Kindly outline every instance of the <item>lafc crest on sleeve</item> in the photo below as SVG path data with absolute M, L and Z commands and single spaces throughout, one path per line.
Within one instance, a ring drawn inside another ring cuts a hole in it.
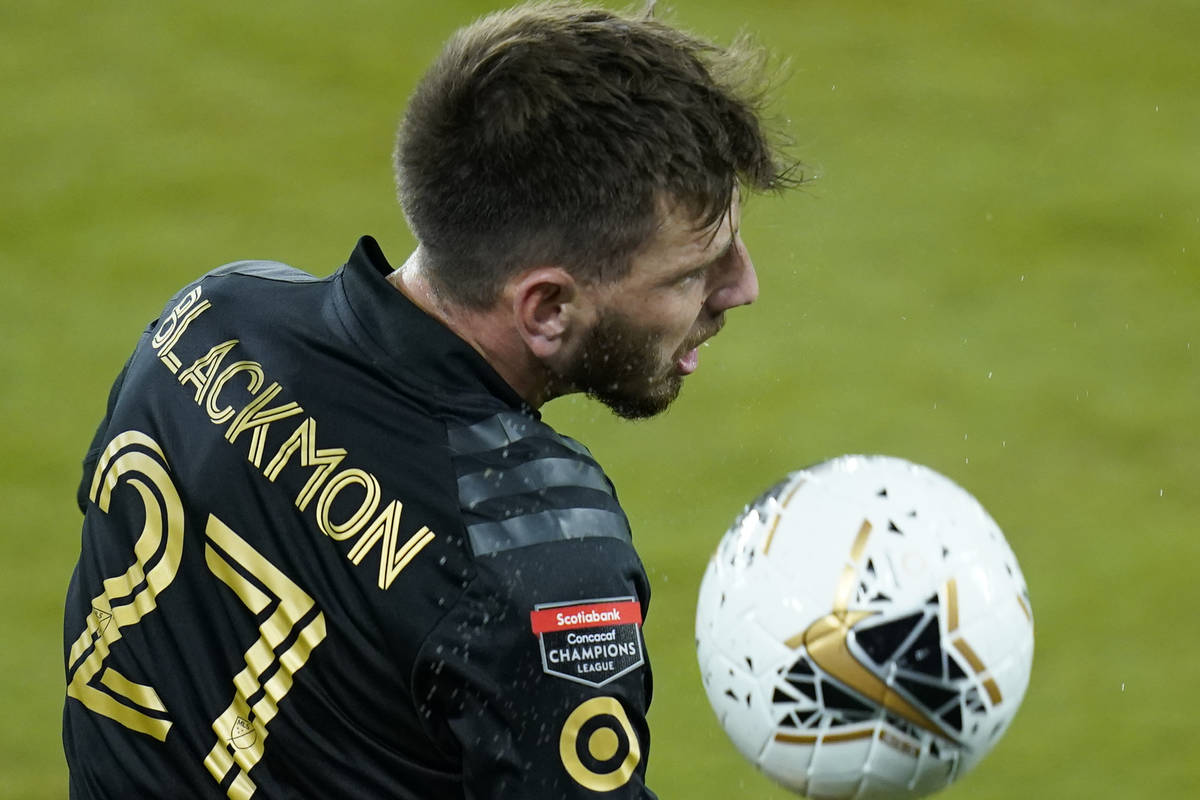
M 530 614 L 532 631 L 538 637 L 545 673 L 599 688 L 643 665 L 644 655 L 640 630 L 642 622 L 641 607 L 633 596 L 591 600 L 538 604 Z

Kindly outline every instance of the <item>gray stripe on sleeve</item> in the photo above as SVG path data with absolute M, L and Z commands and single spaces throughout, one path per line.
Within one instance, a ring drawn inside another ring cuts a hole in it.
M 484 471 L 458 477 L 459 500 L 464 508 L 471 509 L 483 501 L 503 496 L 523 494 L 553 487 L 577 487 L 597 490 L 613 496 L 611 486 L 602 470 L 589 462 L 571 458 L 543 458 L 508 468 L 490 468 Z
M 474 524 L 467 528 L 473 550 L 479 556 L 546 542 L 592 537 L 611 537 L 630 543 L 631 537 L 626 518 L 620 513 L 587 508 L 550 510 L 511 518 L 503 521 Z
M 454 428 L 448 430 L 449 445 L 456 454 L 463 455 L 491 451 L 527 438 L 543 438 L 555 441 L 574 452 L 590 458 L 590 454 L 584 446 L 555 432 L 551 427 L 522 413 L 510 411 L 498 414 L 468 427 Z

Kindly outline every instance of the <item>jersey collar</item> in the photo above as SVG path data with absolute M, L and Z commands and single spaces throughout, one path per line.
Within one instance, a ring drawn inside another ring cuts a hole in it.
M 346 314 L 340 314 L 357 340 L 388 368 L 399 372 L 406 382 L 417 377 L 442 389 L 457 393 L 481 389 L 498 398 L 513 408 L 540 417 L 487 362 L 476 350 L 439 321 L 427 314 L 385 279 L 393 270 L 373 236 L 362 236 L 347 262 L 335 277 L 343 286 Z

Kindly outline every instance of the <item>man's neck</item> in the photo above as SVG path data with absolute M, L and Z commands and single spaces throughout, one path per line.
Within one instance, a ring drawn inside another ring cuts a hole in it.
M 548 399 L 549 380 L 545 369 L 528 351 L 513 322 L 511 312 L 502 301 L 487 309 L 471 309 L 448 300 L 437 291 L 425 272 L 422 249 L 418 247 L 403 265 L 387 276 L 388 282 L 427 314 L 440 322 L 475 349 L 504 380 L 533 408 L 537 408 Z

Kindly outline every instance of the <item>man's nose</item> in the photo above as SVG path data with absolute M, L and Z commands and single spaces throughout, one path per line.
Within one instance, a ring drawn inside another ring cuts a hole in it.
M 719 285 L 710 295 L 706 304 L 710 312 L 716 315 L 734 307 L 750 304 L 757 299 L 759 291 L 757 277 L 753 263 L 744 244 L 739 238 L 735 244 L 729 263 L 721 276 Z

